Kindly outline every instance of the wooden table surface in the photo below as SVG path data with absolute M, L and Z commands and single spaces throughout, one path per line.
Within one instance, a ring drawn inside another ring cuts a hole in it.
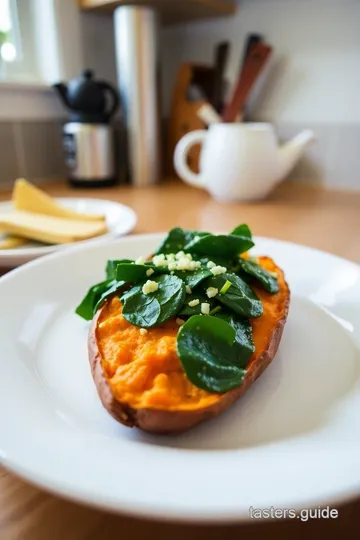
M 255 234 L 296 242 L 328 251 L 360 263 L 360 239 L 357 233 L 360 229 L 360 195 L 345 193 L 326 192 L 307 187 L 284 184 L 266 201 L 255 204 L 221 204 L 214 201 L 204 192 L 190 188 L 178 182 L 168 182 L 159 186 L 140 189 L 127 187 L 97 190 L 71 190 L 63 183 L 49 185 L 47 192 L 60 196 L 80 196 L 112 199 L 130 205 L 138 214 L 138 223 L 134 232 L 139 233 L 165 231 L 175 225 L 191 228 L 219 230 L 229 230 L 241 221 L 249 223 Z M 296 540 L 305 537 L 319 539 L 326 536 L 327 540 L 344 539 L 358 539 L 360 535 L 360 499 L 338 506 L 339 516 L 337 520 L 311 520 L 305 523 L 299 520 L 279 521 L 222 526 L 200 526 L 181 524 L 167 524 L 111 515 L 59 499 L 23 482 L 0 468 L 0 540 L 105 540 L 114 538 L 173 540 L 221 540 L 225 538 L 263 538 L 281 540 Z M 10 192 L 0 192 L 0 200 L 8 200 Z

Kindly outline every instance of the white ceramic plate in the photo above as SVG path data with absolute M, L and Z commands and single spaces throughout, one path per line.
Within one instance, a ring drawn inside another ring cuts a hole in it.
M 130 232 L 135 226 L 137 221 L 137 217 L 134 211 L 127 206 L 112 201 L 99 199 L 87 198 L 56 198 L 55 200 L 64 206 L 73 210 L 80 212 L 99 214 L 105 215 L 108 228 L 108 233 L 99 237 L 85 241 L 77 242 L 76 245 L 90 242 L 97 242 L 116 238 L 124 235 Z M 62 245 L 45 245 L 40 243 L 28 241 L 29 243 L 10 250 L 0 250 L 0 267 L 14 267 L 25 263 L 47 254 L 75 245 L 74 243 Z M 0 202 L 0 214 L 9 212 L 13 209 L 12 202 Z M 0 233 L 0 240 L 4 237 Z
M 249 508 L 305 508 L 320 504 L 335 504 L 360 492 L 360 268 L 355 264 L 309 248 L 267 239 L 257 239 L 256 253 L 271 255 L 285 271 L 292 293 L 290 313 L 278 354 L 268 369 L 246 394 L 227 413 L 181 436 L 171 437 L 152 436 L 119 425 L 102 408 L 90 374 L 86 346 L 88 325 L 74 314 L 74 308 L 89 286 L 102 279 L 106 260 L 115 257 L 135 258 L 148 253 L 159 243 L 161 235 L 130 237 L 111 243 L 84 246 L 35 261 L 0 278 L 0 457 L 5 466 L 29 481 L 66 497 L 110 510 L 160 518 L 211 521 L 243 520 L 249 518 Z

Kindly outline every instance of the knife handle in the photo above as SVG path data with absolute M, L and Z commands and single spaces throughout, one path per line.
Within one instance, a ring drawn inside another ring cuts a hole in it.
M 237 84 L 232 98 L 225 108 L 223 116 L 223 122 L 228 123 L 234 122 L 237 116 L 242 110 L 244 105 L 253 86 L 271 55 L 272 47 L 262 43 L 258 43 L 252 47 L 249 53 L 243 70 Z
M 224 76 L 228 60 L 230 48 L 230 42 L 223 42 L 218 45 L 216 49 L 215 67 L 214 78 L 214 84 L 211 103 L 215 109 L 219 112 L 223 105 L 222 101 L 223 93 Z

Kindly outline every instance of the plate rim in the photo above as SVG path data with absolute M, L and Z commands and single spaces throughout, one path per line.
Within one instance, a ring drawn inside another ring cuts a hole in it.
M 8 259 L 18 260 L 29 257 L 39 258 L 76 247 L 87 245 L 90 243 L 100 243 L 113 239 L 120 238 L 119 234 L 115 231 L 111 231 L 101 236 L 67 244 L 58 244 L 23 248 L 0 250 L 0 264 L 5 264 Z M 100 204 L 111 204 L 120 208 L 127 212 L 129 217 L 129 224 L 121 235 L 126 235 L 132 232 L 136 226 L 138 221 L 138 215 L 132 207 L 127 205 L 110 199 L 87 197 L 51 197 L 56 201 L 60 202 L 71 201 L 80 201 L 93 202 Z M 0 201 L 0 208 L 5 205 L 11 205 L 11 201 Z M 27 262 L 33 262 L 31 260 Z
M 89 240 L 78 243 L 69 244 L 66 249 L 59 249 L 38 258 L 29 261 L 16 267 L 11 269 L 0 277 L 0 280 L 4 280 L 8 277 L 18 273 L 30 267 L 38 265 L 52 258 L 62 257 L 69 253 L 91 250 L 106 246 L 108 244 L 115 244 L 119 242 L 130 242 L 135 239 L 144 240 L 160 239 L 166 235 L 167 231 L 163 232 L 143 233 L 138 233 L 126 234 L 122 236 L 114 238 L 107 237 L 102 241 L 97 242 Z M 254 235 L 255 247 L 257 242 L 272 242 L 275 244 L 283 244 L 306 250 L 315 254 L 331 257 L 336 261 L 352 265 L 360 271 L 360 264 L 350 259 L 340 256 L 329 251 L 323 250 L 304 244 L 266 236 Z M 214 234 L 225 234 L 224 231 L 217 230 Z
M 126 501 L 122 501 L 121 505 L 100 499 L 95 499 L 93 495 L 82 493 L 81 488 L 70 493 L 64 483 L 40 479 L 21 467 L 15 465 L 2 457 L 0 451 L 0 466 L 12 474 L 49 494 L 73 503 L 81 504 L 93 509 L 108 512 L 112 514 L 127 517 L 172 523 L 196 524 L 203 525 L 212 524 L 216 525 L 270 522 L 265 518 L 251 518 L 248 512 L 241 510 L 235 512 L 225 510 L 221 513 L 211 514 L 207 511 L 190 512 L 182 509 L 163 509 L 149 505 L 142 504 L 136 507 Z M 305 503 L 300 500 L 288 503 L 283 509 L 292 509 L 298 512 L 319 506 L 323 507 L 328 506 L 339 510 L 338 505 L 349 503 L 360 495 L 360 483 L 355 487 L 351 487 L 341 490 L 335 495 L 330 495 Z

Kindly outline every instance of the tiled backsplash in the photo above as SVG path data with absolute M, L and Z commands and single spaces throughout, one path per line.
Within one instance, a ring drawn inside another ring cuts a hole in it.
M 61 121 L 50 121 L 0 122 L 0 186 L 11 186 L 16 178 L 23 177 L 40 182 L 47 181 L 58 178 L 64 178 L 66 174 L 61 137 Z
M 47 121 L 0 121 L 0 187 L 11 187 L 16 179 L 22 177 L 40 184 L 66 178 L 67 174 L 62 143 L 62 121 L 54 119 Z M 114 124 L 114 139 L 116 164 L 119 184 L 127 181 L 127 166 L 125 133 L 119 122 Z
M 317 140 L 307 151 L 289 177 L 290 180 L 309 182 L 328 189 L 360 191 L 360 158 L 359 154 L 360 124 L 312 124 L 308 122 L 304 124 L 279 124 L 276 128 L 281 140 L 287 140 L 304 129 L 311 128 L 315 133 Z
M 310 125 L 306 124 L 280 124 L 274 127 L 281 140 L 287 140 L 304 129 L 310 128 L 314 130 L 317 140 L 308 150 L 305 156 L 298 164 L 291 174 L 288 180 L 312 183 L 330 189 L 342 189 L 360 191 L 360 160 L 359 155 L 360 125 L 356 124 L 351 125 L 317 124 Z M 51 181 L 57 178 L 64 179 L 66 175 L 61 136 L 62 123 L 58 120 L 50 121 L 0 122 L 0 186 L 11 186 L 16 178 L 25 177 L 39 183 Z M 116 142 L 118 168 L 120 181 L 124 183 L 126 162 L 123 137 Z M 117 138 L 121 132 L 117 126 Z
M 16 149 L 14 123 L 0 123 L 0 146 L 1 150 L 0 163 L 0 184 L 8 184 L 18 176 L 19 164 L 19 160 Z

